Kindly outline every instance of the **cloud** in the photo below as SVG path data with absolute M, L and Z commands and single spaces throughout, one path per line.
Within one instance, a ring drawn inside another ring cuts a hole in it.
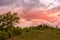
M 54 22 L 58 20 L 59 19 L 60 19 L 59 17 L 60 13 L 58 10 L 52 10 L 42 11 L 38 10 L 34 11 L 35 10 L 31 10 L 29 11 L 23 12 L 20 16 L 25 19 L 27 20 L 25 21 L 31 21 L 31 19 L 41 19 L 46 20 L 50 22 Z
M 27 9 L 31 9 L 37 7 L 37 8 L 46 6 L 39 1 L 41 0 L 17 0 L 19 1 L 15 1 L 17 2 L 15 3 L 17 7 L 22 7 Z
M 49 24 L 49 25 L 59 25 L 60 24 L 60 11 L 56 10 L 53 9 L 54 10 L 40 11 L 40 10 L 37 10 L 37 11 L 36 10 L 30 10 L 30 11 L 27 11 L 27 13 L 23 13 L 20 15 L 21 17 L 22 18 L 26 20 L 24 22 L 21 19 L 22 23 L 25 25 L 24 23 L 27 23 L 26 25 L 30 25 L 31 26 L 32 25 L 44 24 L 45 23 L 45 24 Z M 28 22 L 26 22 L 27 20 Z M 29 22 L 29 23 L 28 23 Z
M 51 9 L 57 6 L 60 6 L 60 2 L 57 1 L 59 0 L 41 0 L 42 3 L 45 4 L 47 9 Z
M 7 6 L 13 3 L 15 1 L 13 0 L 0 0 L 0 6 Z
M 58 0 L 54 1 L 56 0 L 0 0 L 0 6 L 9 6 L 10 5 L 16 7 L 23 7 L 25 9 L 30 9 L 35 8 L 39 8 L 42 9 L 40 8 L 45 9 L 50 9 L 60 5 L 60 1 Z

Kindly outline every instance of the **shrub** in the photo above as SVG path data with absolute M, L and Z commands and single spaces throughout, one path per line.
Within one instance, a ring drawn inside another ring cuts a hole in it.
M 8 38 L 8 33 L 4 31 L 0 31 L 0 40 L 7 40 Z

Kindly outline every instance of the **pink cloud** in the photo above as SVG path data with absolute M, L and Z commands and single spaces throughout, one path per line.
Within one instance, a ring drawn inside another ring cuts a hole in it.
M 46 23 L 55 24 L 55 25 L 60 22 L 59 19 L 60 21 L 60 13 L 59 15 L 60 11 L 59 13 L 60 10 L 53 10 L 55 9 L 51 10 L 42 11 L 38 10 L 36 11 L 32 10 L 25 12 L 27 13 L 23 13 L 19 16 L 22 16 L 20 17 L 26 20 L 24 21 L 28 21 L 33 22 L 31 24 L 33 25 L 42 23 Z M 34 21 L 35 18 L 37 20 Z M 32 20 L 32 19 L 33 19 L 34 20 Z M 41 22 L 41 20 L 42 20 L 42 21 Z
M 58 25 L 60 21 L 59 22 L 60 18 L 60 10 L 56 9 L 46 10 L 35 10 L 37 9 L 29 10 L 24 10 L 21 8 L 11 8 L 7 9 L 1 9 L 0 12 L 3 11 L 9 12 L 7 11 L 17 12 L 19 16 L 21 19 L 20 18 L 20 22 L 19 26 L 24 26 L 37 25 L 43 23 L 49 24 L 47 23 L 51 24 L 55 24 L 56 25 L 57 24 Z

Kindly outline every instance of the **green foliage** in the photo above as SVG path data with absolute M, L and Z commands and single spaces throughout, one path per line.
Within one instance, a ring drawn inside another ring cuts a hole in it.
M 21 34 L 21 30 L 23 30 L 17 27 L 15 27 L 17 28 L 13 27 L 9 30 L 8 31 L 8 35 L 9 37 L 13 37 L 17 35 Z
M 22 34 L 21 30 L 22 32 L 22 29 L 18 27 L 11 27 L 10 29 L 6 31 L 7 30 L 1 31 L 0 32 L 0 40 L 7 40 L 9 38 Z
M 7 27 L 9 27 L 9 28 L 13 26 L 14 23 L 18 22 L 19 18 L 17 15 L 17 13 L 13 13 L 9 12 L 7 13 L 3 13 L 5 14 L 0 15 L 0 30 L 2 30 Z
M 8 40 L 14 40 L 12 39 L 17 40 L 60 40 L 60 28 L 55 28 L 51 27 L 48 25 L 42 24 L 44 25 L 35 26 L 34 28 L 34 26 L 27 28 L 21 29 L 23 30 L 21 35 L 17 36 L 13 38 L 13 37 L 10 39 Z
M 8 36 L 8 33 L 4 31 L 0 31 L 0 40 L 7 40 Z
M 19 22 L 17 21 L 20 19 L 17 14 L 18 13 L 14 13 L 8 12 L 9 13 L 5 13 L 1 15 L 0 16 L 0 40 L 7 40 L 7 39 L 15 36 L 21 34 L 21 30 L 23 30 L 18 27 L 15 27 L 14 24 Z

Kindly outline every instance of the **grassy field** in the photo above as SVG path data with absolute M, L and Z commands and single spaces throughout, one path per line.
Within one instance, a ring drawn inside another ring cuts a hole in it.
M 55 28 L 45 27 L 29 27 L 31 28 L 26 28 L 22 29 L 22 34 L 19 35 L 15 37 L 13 37 L 7 40 L 60 40 L 60 29 L 59 28 Z

